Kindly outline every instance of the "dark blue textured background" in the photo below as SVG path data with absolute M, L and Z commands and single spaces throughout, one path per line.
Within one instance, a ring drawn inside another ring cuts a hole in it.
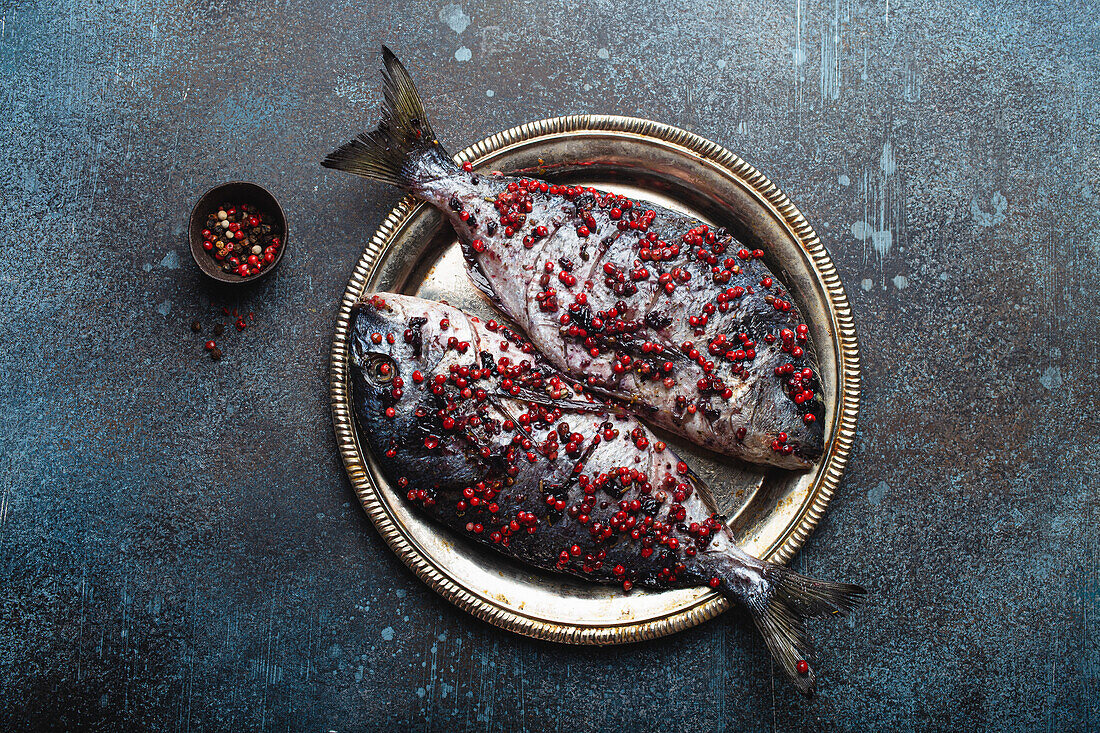
M 1079 729 L 1097 726 L 1100 598 L 1098 575 L 1100 357 L 1097 218 L 1100 193 L 1100 10 L 1092 2 L 875 1 L 692 2 L 688 0 L 559 2 L 367 3 L 344 0 L 0 2 L 0 325 L 0 727 L 189 730 L 548 730 Z M 807 703 L 774 674 L 762 644 L 741 618 L 723 618 L 662 641 L 613 649 L 569 648 L 524 640 L 476 621 L 434 595 L 387 550 L 361 511 L 341 470 L 329 421 L 326 360 L 338 299 L 365 239 L 397 198 L 392 191 L 320 169 L 321 155 L 375 118 L 379 43 L 390 43 L 420 81 L 438 132 L 455 150 L 497 130 L 541 117 L 584 111 L 639 115 L 682 126 L 731 147 L 781 185 L 816 227 L 840 267 L 860 329 L 867 378 L 856 451 L 837 498 L 795 565 L 802 572 L 865 583 L 871 602 L 850 621 L 815 626 L 823 672 L 818 698 Z M 243 296 L 212 291 L 189 262 L 183 234 L 189 206 L 208 185 L 237 177 L 264 183 L 282 200 L 290 218 L 292 250 L 273 279 Z M 226 359 L 212 364 L 187 326 L 196 317 L 211 327 L 222 305 L 255 313 L 255 328 L 223 337 Z

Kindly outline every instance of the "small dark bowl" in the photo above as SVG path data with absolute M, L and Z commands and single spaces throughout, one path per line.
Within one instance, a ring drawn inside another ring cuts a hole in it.
M 288 232 L 285 214 L 272 194 L 257 184 L 237 181 L 219 185 L 207 191 L 196 204 L 191 214 L 189 225 L 190 250 L 194 260 L 204 274 L 215 280 L 229 284 L 241 284 L 250 283 L 265 277 L 278 267 L 288 247 Z M 202 232 L 205 227 L 208 216 L 219 209 L 222 204 L 227 202 L 252 205 L 257 208 L 276 229 L 280 232 L 281 243 L 273 262 L 256 274 L 244 277 L 222 271 L 219 262 L 204 249 Z

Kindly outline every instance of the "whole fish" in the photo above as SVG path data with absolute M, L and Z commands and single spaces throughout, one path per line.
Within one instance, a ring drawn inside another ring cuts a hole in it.
M 349 350 L 354 404 L 361 429 L 389 482 L 424 513 L 469 538 L 534 567 L 574 575 L 591 582 L 658 588 L 710 586 L 747 608 L 775 658 L 803 692 L 812 692 L 815 680 L 803 618 L 850 611 L 865 592 L 857 586 L 813 580 L 740 551 L 707 490 L 686 463 L 631 415 L 596 398 L 543 360 L 528 340 L 493 321 L 484 322 L 448 305 L 385 292 L 355 305 Z
M 445 211 L 460 237 L 471 278 L 556 367 L 616 400 L 643 419 L 709 449 L 757 463 L 797 469 L 808 468 L 823 452 L 825 409 L 809 329 L 780 279 L 766 267 L 767 252 L 743 246 L 728 232 L 659 206 L 594 189 L 498 175 L 481 175 L 452 161 L 432 132 L 419 97 L 405 69 L 389 49 L 384 48 L 384 100 L 380 125 L 330 154 L 323 165 L 394 185 Z

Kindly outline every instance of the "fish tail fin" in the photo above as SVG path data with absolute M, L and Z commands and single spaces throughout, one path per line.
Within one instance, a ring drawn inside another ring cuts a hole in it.
M 773 658 L 778 662 L 798 689 L 808 696 L 814 693 L 816 676 L 812 660 L 813 648 L 804 626 L 804 619 L 835 615 L 845 615 L 859 605 L 866 593 L 862 587 L 852 584 L 816 580 L 799 574 L 779 565 L 762 562 L 761 574 L 763 582 L 741 594 L 732 589 L 745 586 L 742 575 L 740 581 L 726 584 L 731 594 L 748 608 L 755 624 L 762 634 Z M 799 670 L 800 661 L 805 663 L 804 672 Z
M 328 155 L 322 163 L 324 167 L 344 171 L 409 190 L 419 182 L 445 177 L 459 170 L 437 139 L 425 115 L 422 102 L 407 71 L 390 49 L 383 46 L 383 96 L 381 120 L 375 130 L 363 133 Z

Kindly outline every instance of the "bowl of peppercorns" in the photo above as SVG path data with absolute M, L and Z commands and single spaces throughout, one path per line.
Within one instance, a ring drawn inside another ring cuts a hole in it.
M 231 182 L 211 188 L 198 201 L 191 214 L 189 228 L 191 253 L 196 263 L 205 274 L 221 283 L 240 284 L 255 281 L 270 273 L 280 262 L 286 249 L 287 229 L 284 212 L 272 194 L 257 184 L 246 182 Z

